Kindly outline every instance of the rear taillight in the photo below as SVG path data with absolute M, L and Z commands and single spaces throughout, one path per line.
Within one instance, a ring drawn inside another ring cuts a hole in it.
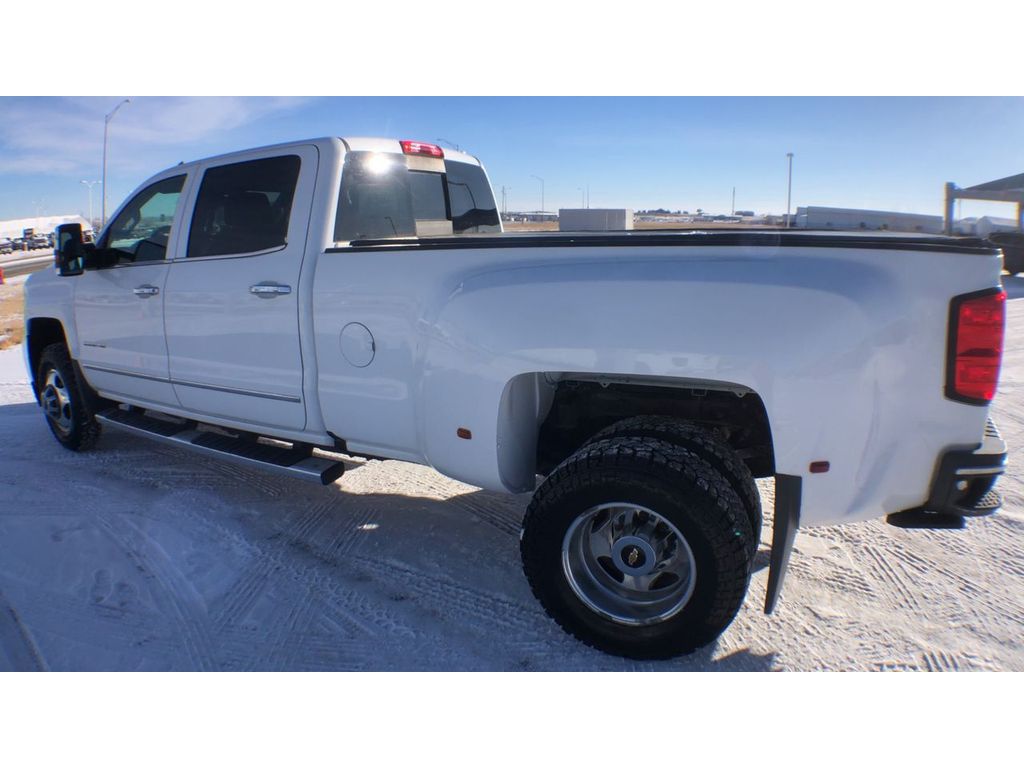
M 400 143 L 404 154 L 413 155 L 421 155 L 430 157 L 441 158 L 445 156 L 442 148 L 436 145 L 421 142 L 402 140 Z
M 991 289 L 954 298 L 951 305 L 947 370 L 946 394 L 949 398 L 973 404 L 987 404 L 995 397 L 1003 348 L 1005 320 L 1006 292 L 1000 289 Z

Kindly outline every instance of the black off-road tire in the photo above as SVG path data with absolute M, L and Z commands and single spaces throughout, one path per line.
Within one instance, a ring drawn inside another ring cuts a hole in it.
M 44 348 L 40 358 L 36 381 L 41 393 L 45 390 L 47 378 L 51 370 L 56 371 L 68 396 L 69 424 L 67 429 L 62 429 L 50 415 L 46 413 L 46 421 L 54 436 L 63 447 L 76 452 L 87 451 L 93 447 L 101 434 L 101 425 L 96 421 L 67 349 L 63 343 L 55 343 Z
M 755 556 L 759 547 L 763 517 L 760 494 L 753 476 L 748 467 L 727 444 L 717 438 L 704 428 L 671 417 L 643 415 L 629 418 L 611 425 L 597 433 L 588 443 L 624 436 L 651 437 L 685 447 L 694 452 L 725 477 L 744 505 L 753 534 L 750 540 L 750 558 Z
M 584 643 L 613 654 L 640 659 L 668 658 L 693 651 L 712 642 L 729 626 L 743 602 L 750 578 L 750 526 L 744 506 L 724 476 L 690 449 L 652 437 L 621 437 L 590 443 L 561 464 L 537 490 L 525 516 L 521 538 L 521 552 L 525 574 L 536 597 L 554 620 Z M 562 550 L 566 535 L 576 518 L 594 506 L 613 502 L 639 505 L 655 511 L 680 530 L 692 552 L 697 575 L 691 596 L 677 613 L 654 623 L 636 625 L 619 622 L 590 608 L 574 591 L 563 567 Z

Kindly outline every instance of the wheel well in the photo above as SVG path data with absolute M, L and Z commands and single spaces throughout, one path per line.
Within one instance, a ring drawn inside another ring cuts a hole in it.
M 703 426 L 729 445 L 748 466 L 755 477 L 770 476 L 774 471 L 774 458 L 769 420 L 761 398 L 754 392 L 735 389 L 725 390 L 647 384 L 562 380 L 556 384 L 552 405 L 540 428 L 537 444 L 537 472 L 545 475 L 599 431 L 621 420 L 639 415 L 664 416 Z
M 35 380 L 36 373 L 43 350 L 52 343 L 62 343 L 67 344 L 66 338 L 62 324 L 59 320 L 52 318 L 31 318 L 27 325 L 27 339 L 31 381 L 33 390 L 38 401 L 39 395 Z

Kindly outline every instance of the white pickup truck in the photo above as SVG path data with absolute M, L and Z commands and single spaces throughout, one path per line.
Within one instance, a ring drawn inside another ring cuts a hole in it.
M 882 516 L 907 524 L 993 512 L 1001 501 L 992 488 L 1005 463 L 1005 447 L 987 416 L 1001 362 L 1005 304 L 998 251 L 976 240 L 866 233 L 751 231 L 504 234 L 485 172 L 474 156 L 415 141 L 325 138 L 247 151 L 178 165 L 150 178 L 123 203 L 95 244 L 85 243 L 74 225 L 59 228 L 55 269 L 33 275 L 26 288 L 26 363 L 50 428 L 63 446 L 78 451 L 93 447 L 103 426 L 117 427 L 193 450 L 328 484 L 344 471 L 338 453 L 421 463 L 468 484 L 510 493 L 534 492 L 520 536 L 524 571 L 535 594 L 555 621 L 585 642 L 613 653 L 649 658 L 685 653 L 712 641 L 729 625 L 744 599 L 760 538 L 761 508 L 754 477 L 775 476 L 775 498 L 766 611 L 775 605 L 797 527 L 844 523 Z

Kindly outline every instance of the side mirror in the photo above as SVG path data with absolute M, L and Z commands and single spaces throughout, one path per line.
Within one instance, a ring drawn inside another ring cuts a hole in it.
M 60 276 L 75 276 L 83 273 L 85 264 L 85 252 L 84 239 L 81 225 L 76 223 L 59 225 L 56 230 L 56 238 L 54 252 L 56 268 Z

